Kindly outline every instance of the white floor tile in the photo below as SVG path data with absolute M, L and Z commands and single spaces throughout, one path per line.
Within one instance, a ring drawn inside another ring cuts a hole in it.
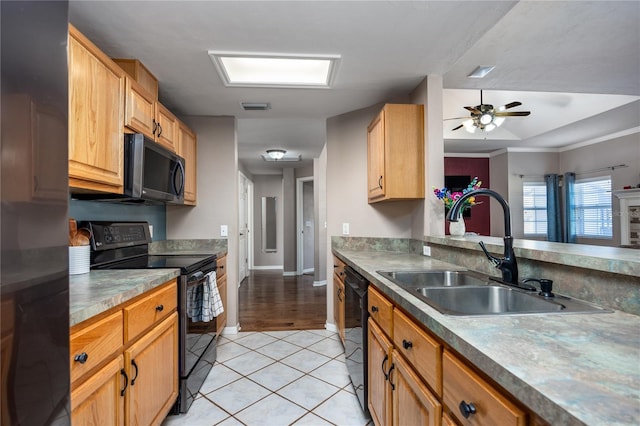
M 245 426 L 244 424 L 233 417 L 229 417 L 224 421 L 216 425 L 217 426 Z M 184 425 L 187 426 L 191 426 L 189 425 Z
M 315 369 L 328 362 L 331 359 L 318 353 L 304 349 L 302 350 L 282 359 L 280 362 L 307 373 Z
M 230 342 L 226 344 L 218 347 L 217 346 L 216 362 L 222 363 L 238 356 L 246 353 L 250 351 L 249 349 L 234 342 Z
M 200 394 L 207 394 L 228 384 L 241 378 L 241 375 L 225 366 L 225 365 L 216 363 L 205 380 L 200 390 Z
M 340 390 L 339 389 L 315 378 L 310 376 L 303 376 L 303 377 L 279 390 L 278 394 L 310 410 L 317 406 Z
M 305 374 L 284 364 L 278 363 L 274 363 L 248 376 L 248 378 L 269 389 L 275 391 L 302 377 Z
M 194 401 L 187 413 L 178 415 L 171 415 L 166 418 L 162 424 L 162 426 L 174 426 L 178 425 L 201 426 L 212 426 L 217 424 L 229 417 L 228 413 L 218 407 L 210 401 L 205 398 L 201 398 Z
M 299 346 L 292 344 L 282 340 L 278 340 L 274 342 L 255 350 L 260 353 L 276 360 L 279 360 L 301 350 Z
M 292 425 L 301 426 L 322 426 L 326 425 L 331 426 L 332 424 L 319 417 L 312 413 L 309 413 L 306 415 Z
M 207 397 L 228 412 L 234 414 L 265 397 L 270 394 L 269 390 L 245 378 L 243 378 L 222 388 L 208 394 Z
M 250 335 L 256 333 L 254 332 L 239 332 L 235 334 L 223 334 L 220 338 L 225 339 L 233 341 Z
M 326 338 L 314 344 L 307 347 L 307 349 L 311 350 L 332 358 L 344 353 L 344 348 L 340 342 L 333 340 L 329 338 Z
M 261 369 L 275 362 L 273 359 L 253 351 L 249 352 L 224 362 L 224 365 L 245 376 Z
M 267 331 L 262 333 L 278 338 L 279 339 L 280 339 L 285 337 L 299 332 L 299 330 L 283 330 L 281 331 Z
M 320 335 L 324 337 L 338 336 L 339 335 L 335 332 L 324 329 L 315 329 L 311 330 L 306 330 L 312 333 Z
M 309 373 L 309 374 L 330 384 L 342 388 L 351 383 L 346 366 L 344 363 L 334 360 L 332 360 L 327 363 Z
M 356 396 L 345 391 L 341 390 L 312 411 L 317 415 L 335 424 L 343 426 L 363 426 L 368 424 L 369 419 L 365 417 L 361 407 Z
M 307 410 L 275 394 L 270 395 L 236 414 L 234 417 L 247 425 L 263 425 L 267 424 L 274 425 L 289 425 L 306 414 Z
M 304 348 L 318 342 L 325 338 L 317 334 L 312 333 L 308 331 L 303 330 L 282 339 L 288 342 L 295 344 Z
M 275 337 L 270 336 L 263 333 L 252 333 L 254 334 L 234 340 L 235 342 L 250 349 L 254 350 L 273 342 L 277 340 Z

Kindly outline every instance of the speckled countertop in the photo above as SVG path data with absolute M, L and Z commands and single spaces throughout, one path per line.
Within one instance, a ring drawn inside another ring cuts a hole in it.
M 622 312 L 588 314 L 522 315 L 486 317 L 455 317 L 444 315 L 375 272 L 382 269 L 464 269 L 441 261 L 415 254 L 334 249 L 334 253 L 350 265 L 455 350 L 474 364 L 525 405 L 553 425 L 585 424 L 590 425 L 640 425 L 640 317 Z
M 143 269 L 139 270 L 96 270 L 85 274 L 69 276 L 70 312 L 70 327 L 127 301 L 166 282 L 179 275 L 180 269 Z

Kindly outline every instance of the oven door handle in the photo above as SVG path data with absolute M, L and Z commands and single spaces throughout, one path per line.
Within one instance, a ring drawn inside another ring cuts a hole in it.
M 197 271 L 187 278 L 187 287 L 191 287 L 200 285 L 205 282 L 207 278 L 207 274 L 205 274 L 201 271 Z

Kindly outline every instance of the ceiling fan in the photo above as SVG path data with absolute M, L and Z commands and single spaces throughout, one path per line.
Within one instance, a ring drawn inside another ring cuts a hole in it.
M 505 110 L 522 105 L 522 103 L 517 101 L 511 102 L 505 105 L 495 108 L 492 104 L 483 104 L 483 91 L 480 89 L 480 104 L 474 107 L 468 106 L 463 107 L 471 112 L 471 117 L 460 117 L 447 119 L 445 120 L 467 119 L 467 120 L 451 130 L 454 131 L 464 127 L 468 132 L 473 133 L 478 129 L 482 131 L 489 132 L 500 126 L 504 122 L 505 117 L 514 116 L 526 116 L 530 115 L 531 111 L 517 111 L 509 112 Z

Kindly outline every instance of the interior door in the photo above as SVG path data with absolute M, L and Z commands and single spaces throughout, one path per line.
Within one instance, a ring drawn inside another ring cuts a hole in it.
M 239 174 L 239 227 L 239 241 L 238 282 L 241 283 L 244 278 L 248 276 L 248 231 L 248 180 L 241 174 Z

